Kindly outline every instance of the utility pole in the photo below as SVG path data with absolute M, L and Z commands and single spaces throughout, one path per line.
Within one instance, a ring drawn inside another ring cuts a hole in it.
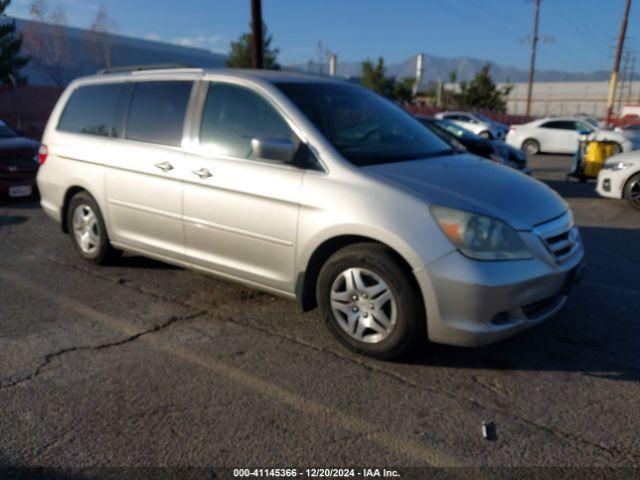
M 252 67 L 255 69 L 264 69 L 263 52 L 263 27 L 261 5 L 261 0 L 251 0 L 252 20 Z
M 621 25 L 620 32 L 618 39 L 616 54 L 613 69 L 610 80 L 609 93 L 607 105 L 607 117 L 606 122 L 607 126 L 611 125 L 618 75 L 621 57 L 624 45 L 631 3 L 631 0 L 626 0 L 625 13 Z
M 537 50 L 538 36 L 539 15 L 540 5 L 540 0 L 534 0 L 535 4 L 534 23 L 532 39 L 532 45 L 528 86 L 526 110 L 526 115 L 530 117 L 531 111 L 532 91 L 533 87 L 536 55 Z

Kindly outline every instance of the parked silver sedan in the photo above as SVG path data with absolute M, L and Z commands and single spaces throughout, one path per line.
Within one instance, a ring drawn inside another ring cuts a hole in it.
M 368 90 L 337 80 L 292 73 L 231 70 L 168 69 L 104 74 L 73 81 L 54 109 L 44 135 L 38 181 L 44 210 L 61 224 L 78 253 L 87 260 L 102 264 L 124 250 L 210 273 L 298 300 L 305 311 L 319 306 L 332 333 L 350 349 L 379 358 L 394 358 L 425 339 L 453 345 L 475 346 L 494 342 L 551 318 L 567 300 L 568 291 L 580 275 L 584 249 L 567 204 L 544 184 L 489 160 L 457 152 L 404 111 Z

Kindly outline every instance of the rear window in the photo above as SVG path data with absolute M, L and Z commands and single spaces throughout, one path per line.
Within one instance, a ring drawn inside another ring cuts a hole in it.
M 123 88 L 123 84 L 105 84 L 80 87 L 73 92 L 64 109 L 57 128 L 62 131 L 101 136 L 112 136 L 113 124 L 115 111 Z
M 136 84 L 128 115 L 125 135 L 126 139 L 172 146 L 179 146 L 181 142 L 186 111 L 193 82 L 177 81 L 169 82 L 141 82 Z

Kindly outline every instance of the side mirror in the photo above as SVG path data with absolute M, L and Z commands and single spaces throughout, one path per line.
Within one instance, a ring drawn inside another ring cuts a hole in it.
M 294 143 L 291 139 L 280 137 L 259 137 L 251 139 L 251 145 L 254 158 L 255 157 L 270 160 L 279 161 L 285 163 L 290 163 L 293 161 L 295 153 L 295 147 Z

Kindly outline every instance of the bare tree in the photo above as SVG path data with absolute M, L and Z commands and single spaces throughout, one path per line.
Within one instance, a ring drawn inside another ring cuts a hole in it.
M 97 59 L 97 63 L 104 68 L 109 68 L 113 66 L 113 48 L 112 39 L 110 32 L 118 29 L 115 24 L 110 18 L 107 9 L 101 5 L 92 24 L 86 34 L 86 41 L 87 49 L 93 58 Z
M 67 24 L 67 16 L 60 5 L 50 12 L 46 0 L 33 0 L 30 9 L 30 17 L 40 24 L 30 23 L 23 35 L 26 48 L 32 56 L 35 63 L 46 72 L 54 85 L 62 87 L 69 83 L 77 73 L 77 65 L 71 53 L 68 40 L 65 33 L 65 28 Z

